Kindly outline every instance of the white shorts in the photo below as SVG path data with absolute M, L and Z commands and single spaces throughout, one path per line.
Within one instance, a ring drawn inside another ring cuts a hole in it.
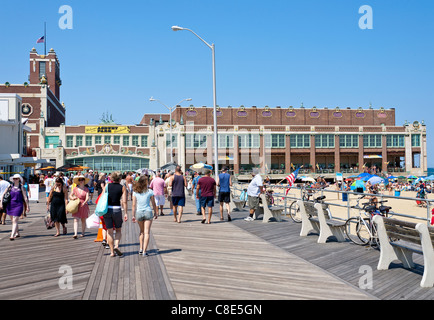
M 163 195 L 154 195 L 155 202 L 157 206 L 164 205 L 165 203 L 165 196 Z

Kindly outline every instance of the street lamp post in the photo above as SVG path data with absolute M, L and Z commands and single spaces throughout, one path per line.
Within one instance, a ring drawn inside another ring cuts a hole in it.
M 177 26 L 172 26 L 172 31 L 180 31 L 184 30 L 189 31 L 197 37 L 208 47 L 212 50 L 212 59 L 213 81 L 213 106 L 214 128 L 214 159 L 215 173 L 215 177 L 219 176 L 218 175 L 218 140 L 217 117 L 217 109 L 216 86 L 216 79 L 215 56 L 215 44 L 209 44 L 203 39 L 193 31 L 190 29 L 184 28 Z
M 190 101 L 193 99 L 189 98 L 181 100 L 178 104 L 173 107 L 169 107 L 165 104 L 159 100 L 152 97 L 148 100 L 152 102 L 154 101 L 158 102 L 164 106 L 169 110 L 170 114 L 170 144 L 171 148 L 170 149 L 171 161 L 173 164 L 173 146 L 172 129 L 172 113 L 176 106 L 181 104 L 184 101 Z

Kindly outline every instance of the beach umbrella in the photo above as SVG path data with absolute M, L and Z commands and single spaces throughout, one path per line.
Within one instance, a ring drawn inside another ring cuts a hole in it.
M 190 166 L 190 168 L 191 170 L 196 171 L 202 171 L 206 169 L 212 170 L 213 168 L 212 166 L 204 163 L 197 163 Z
M 78 170 L 79 166 L 77 165 L 70 164 L 66 164 L 56 169 L 56 171 L 68 171 L 69 169 L 76 168 L 78 172 Z
M 305 182 L 315 182 L 315 179 L 311 177 L 303 177 L 301 180 Z
M 369 173 L 365 172 L 363 173 L 359 173 L 361 174 L 357 175 L 357 177 L 362 178 L 369 176 L 369 177 L 373 176 Z
M 75 167 L 71 167 L 67 169 L 65 170 L 67 171 L 80 171 L 84 170 L 83 167 L 79 166 L 73 166 Z
M 367 181 L 371 183 L 371 185 L 375 185 L 380 183 L 385 181 L 384 180 L 384 179 L 378 176 L 374 176 L 372 177 Z
M 44 170 L 42 171 L 48 170 L 46 171 L 51 170 L 55 170 L 56 168 L 52 166 L 48 166 L 48 167 L 41 168 L 38 170 Z
M 155 174 L 156 173 L 152 170 L 147 168 L 143 168 L 136 170 L 136 173 L 147 175 L 151 175 L 154 176 Z
M 408 177 L 407 175 L 407 179 L 417 179 L 418 177 L 413 175 L 409 175 Z
M 371 178 L 375 176 L 374 175 L 368 174 L 363 176 L 359 179 L 366 182 L 367 181 Z
M 361 180 L 357 180 L 355 181 L 351 184 L 350 189 L 353 190 L 360 188 L 363 188 L 363 190 L 367 190 L 366 189 L 364 182 Z
M 431 175 L 427 177 L 424 179 L 428 181 L 433 181 L 434 179 L 434 175 Z
M 428 178 L 426 177 L 420 177 L 418 178 L 411 183 L 415 185 L 418 183 L 426 181 L 430 181 L 426 179 Z

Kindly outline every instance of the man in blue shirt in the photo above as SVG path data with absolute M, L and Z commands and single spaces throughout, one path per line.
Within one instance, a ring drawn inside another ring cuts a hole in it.
M 221 174 L 218 175 L 217 182 L 217 186 L 219 186 L 219 198 L 218 198 L 220 205 L 220 212 L 221 220 L 224 220 L 223 214 L 224 208 L 223 209 L 225 203 L 228 213 L 228 221 L 231 221 L 230 208 L 230 187 L 232 186 L 231 177 L 229 173 L 227 173 L 228 169 L 227 167 L 224 167 Z

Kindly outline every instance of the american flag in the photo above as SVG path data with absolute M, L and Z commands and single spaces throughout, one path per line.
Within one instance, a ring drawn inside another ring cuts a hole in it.
M 287 182 L 288 180 L 289 188 L 292 187 L 297 177 L 298 173 L 298 172 L 300 168 L 299 168 L 292 173 L 286 177 Z
M 299 168 L 292 173 L 286 177 L 286 179 L 288 182 L 288 188 L 286 190 L 286 196 L 293 185 L 296 179 L 300 168 Z
M 45 36 L 43 36 L 37 40 L 36 43 L 44 43 L 45 41 Z

